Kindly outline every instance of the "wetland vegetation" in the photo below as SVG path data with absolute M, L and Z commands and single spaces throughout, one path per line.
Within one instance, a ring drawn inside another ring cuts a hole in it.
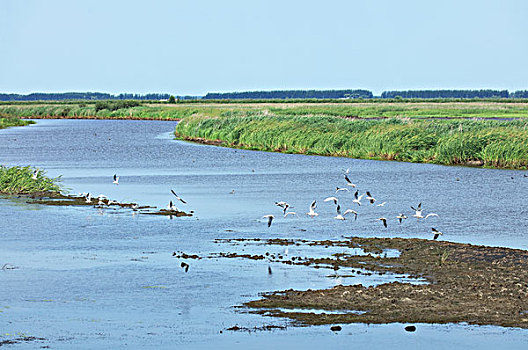
M 46 176 L 44 171 L 40 170 L 37 171 L 29 166 L 22 167 L 18 166 L 8 167 L 4 166 L 0 166 L 0 194 L 10 195 L 35 194 L 59 194 L 61 189 L 60 184 L 60 177 L 56 178 L 51 178 Z
M 135 101 L 100 101 L 92 103 L 30 103 L 0 104 L 0 117 L 27 118 L 72 118 L 181 120 L 176 129 L 176 136 L 183 139 L 220 145 L 258 150 L 346 157 L 455 165 L 471 165 L 501 168 L 524 169 L 528 168 L 528 104 L 524 100 L 510 101 L 485 100 L 462 102 L 426 100 L 401 101 L 385 100 L 352 101 L 348 103 L 321 102 L 317 103 L 293 103 L 223 102 L 181 102 L 173 104 L 150 103 Z

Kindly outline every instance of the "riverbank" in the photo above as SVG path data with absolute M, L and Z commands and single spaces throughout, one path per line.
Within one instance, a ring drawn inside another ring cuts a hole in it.
M 366 254 L 353 255 L 339 254 L 319 258 L 252 256 L 244 252 L 224 256 L 225 258 L 268 259 L 276 263 L 299 265 L 330 269 L 337 276 L 350 277 L 373 274 L 407 274 L 422 281 L 418 284 L 396 282 L 367 287 L 362 285 L 338 286 L 330 289 L 301 291 L 289 290 L 264 294 L 262 299 L 245 303 L 250 312 L 267 316 L 288 318 L 305 325 L 348 323 L 454 323 L 466 322 L 470 324 L 528 328 L 528 251 L 515 249 L 474 245 L 422 239 L 350 237 L 339 241 L 306 241 L 278 239 L 256 241 L 267 246 L 296 246 L 303 245 L 362 249 Z M 255 240 L 235 239 L 221 242 L 244 244 Z M 386 256 L 389 250 L 399 250 L 399 256 Z M 315 309 L 321 312 L 310 312 Z
M 527 169 L 528 165 L 528 140 L 527 121 L 521 120 L 510 121 L 492 120 L 439 120 L 399 118 L 377 120 L 369 119 L 351 119 L 328 116 L 283 116 L 267 115 L 262 113 L 228 117 L 215 117 L 191 116 L 182 120 L 176 128 L 175 136 L 185 140 L 219 144 L 229 147 L 266 151 L 370 159 L 429 163 L 449 165 L 466 165 L 496 168 Z
M 385 101 L 381 102 L 336 103 L 324 101 L 320 103 L 238 103 L 209 103 L 145 104 L 135 105 L 104 103 L 11 104 L 0 104 L 0 116 L 24 118 L 115 119 L 179 120 L 175 135 L 180 139 L 237 148 L 243 148 L 255 150 L 369 159 L 456 165 L 480 166 L 492 168 L 528 169 L 528 103 L 521 101 L 516 103 L 491 101 L 445 102 L 420 101 L 408 102 Z

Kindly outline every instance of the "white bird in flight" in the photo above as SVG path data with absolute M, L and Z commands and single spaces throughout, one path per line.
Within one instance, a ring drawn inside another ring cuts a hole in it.
M 336 212 L 337 210 L 337 216 L 334 217 L 334 219 L 341 220 L 345 220 L 344 216 L 341 213 L 340 209 L 340 205 L 337 205 Z
M 336 204 L 337 206 L 338 199 L 335 197 L 329 197 L 325 199 L 324 198 L 324 202 L 333 201 L 335 205 Z
M 411 209 L 415 211 L 415 214 L 412 216 L 415 217 L 419 220 L 420 218 L 424 218 L 423 214 L 422 216 L 421 201 L 417 207 L 418 208 L 415 208 L 411 206 Z
M 387 219 L 383 217 L 379 217 L 381 218 L 376 219 L 382 221 L 385 228 L 387 228 Z
M 362 195 L 358 196 L 359 191 L 357 189 L 354 195 L 355 199 L 354 198 L 353 203 L 357 203 L 360 207 L 361 203 L 361 200 L 364 195 Z
M 342 188 L 336 187 L 336 193 L 338 193 L 340 191 L 350 191 L 346 188 Z
M 435 240 L 441 235 L 443 235 L 443 233 L 434 228 L 430 229 L 432 230 L 432 232 L 434 235 L 433 239 Z
M 382 207 L 388 202 L 384 202 L 382 203 L 381 203 L 375 206 Z
M 113 184 L 119 185 L 119 175 L 118 177 L 115 173 L 113 179 Z
M 345 181 L 346 181 L 348 186 L 350 186 L 354 188 L 356 187 L 356 184 L 353 184 L 350 180 L 346 174 L 344 176 Z
M 315 212 L 316 206 L 317 208 L 316 201 L 315 199 L 311 204 L 310 207 L 309 212 L 306 214 L 312 217 L 313 218 L 314 216 L 318 216 L 318 213 Z
M 425 218 L 426 219 L 430 217 L 438 217 L 439 215 L 435 213 L 430 213 L 426 215 Z
M 398 218 L 399 220 L 400 225 L 403 222 L 401 221 L 407 219 L 407 216 L 404 214 L 402 213 L 395 218 Z
M 285 219 L 288 215 L 296 215 L 296 213 L 294 212 L 286 212 L 284 215 Z
M 375 204 L 373 203 L 377 200 L 373 197 L 372 196 L 368 190 L 366 193 L 367 197 L 365 198 L 370 201 L 371 204 Z
M 173 189 L 171 189 L 171 192 L 176 198 L 177 199 L 180 201 L 184 204 L 186 204 L 186 201 L 185 201 L 180 197 L 177 195 Z
M 349 213 L 353 213 L 355 216 L 355 220 L 357 220 L 358 213 L 355 211 L 351 209 L 347 209 L 343 214 L 343 216 L 345 216 Z
M 274 218 L 274 215 L 268 214 L 270 215 L 266 215 L 261 218 L 267 218 L 268 220 L 267 226 L 270 227 Z

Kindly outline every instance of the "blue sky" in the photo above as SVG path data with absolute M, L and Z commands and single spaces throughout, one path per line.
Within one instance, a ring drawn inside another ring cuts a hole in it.
M 57 0 L 0 0 L 0 92 L 28 93 L 33 92 L 96 91 L 115 93 L 126 92 L 142 93 L 157 92 L 198 95 L 215 91 L 365 88 L 378 94 L 385 90 L 406 89 L 469 88 L 528 89 L 528 1 L 515 0 L 399 1 L 389 0 L 309 1 L 265 0 L 242 1 L 96 0 L 85 1 Z

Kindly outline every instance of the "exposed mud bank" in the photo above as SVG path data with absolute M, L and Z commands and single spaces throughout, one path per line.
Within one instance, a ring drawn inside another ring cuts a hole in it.
M 340 286 L 325 290 L 294 291 L 290 290 L 265 294 L 263 299 L 246 303 L 252 312 L 270 316 L 287 317 L 303 324 L 361 323 L 451 323 L 466 322 L 470 324 L 528 328 L 528 251 L 507 248 L 480 246 L 432 240 L 392 238 L 363 238 L 353 237 L 346 241 L 333 242 L 323 241 L 319 243 L 324 245 L 345 244 L 351 247 L 360 246 L 368 250 L 397 249 L 402 253 L 397 257 L 371 256 L 343 256 L 336 259 L 314 259 L 313 264 L 332 264 L 337 267 L 353 267 L 364 268 L 377 272 L 396 272 L 426 279 L 428 284 L 411 284 L 396 282 L 366 288 L 362 285 Z M 289 312 L 283 310 L 303 308 L 333 310 L 345 309 L 363 311 L 360 313 L 332 314 Z
M 409 283 L 395 282 L 366 287 L 360 284 L 336 287 L 324 290 L 308 290 L 304 291 L 288 290 L 263 294 L 263 299 L 252 301 L 245 304 L 248 312 L 267 316 L 286 317 L 301 325 L 348 323 L 454 323 L 465 322 L 470 324 L 528 328 L 528 251 L 523 250 L 420 239 L 348 237 L 338 241 L 318 241 L 275 239 L 220 239 L 215 242 L 236 247 L 248 244 L 268 247 L 277 246 L 298 246 L 347 247 L 358 253 L 344 254 L 333 254 L 323 257 L 299 257 L 268 254 L 249 254 L 245 252 L 225 252 L 202 256 L 173 253 L 176 258 L 196 259 L 209 258 L 239 258 L 319 268 L 333 269 L 337 275 L 344 269 L 348 275 L 393 274 L 407 274 L 423 283 Z M 311 312 L 318 309 L 323 312 Z

